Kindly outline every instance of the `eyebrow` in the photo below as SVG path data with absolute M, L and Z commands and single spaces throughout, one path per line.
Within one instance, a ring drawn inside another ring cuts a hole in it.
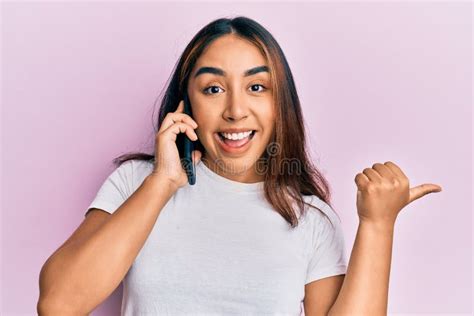
M 213 74 L 221 76 L 226 76 L 226 72 L 223 70 L 219 68 L 215 67 L 202 67 L 195 73 L 194 78 L 202 74 L 207 73 Z M 266 66 L 259 66 L 252 68 L 245 71 L 243 75 L 245 77 L 253 75 L 262 72 L 269 72 L 269 68 Z

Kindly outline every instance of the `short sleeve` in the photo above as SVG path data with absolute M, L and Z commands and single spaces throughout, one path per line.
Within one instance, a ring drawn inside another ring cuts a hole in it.
M 133 160 L 129 160 L 124 162 L 112 172 L 102 184 L 95 197 L 87 209 L 85 216 L 91 208 L 96 208 L 101 209 L 109 213 L 114 213 L 132 193 L 133 177 Z
M 345 253 L 345 244 L 343 232 L 340 220 L 336 215 L 337 215 L 326 203 L 321 209 L 331 218 L 331 222 L 323 214 L 319 214 L 315 224 L 313 238 L 315 236 L 308 266 L 306 280 L 305 284 L 324 278 L 332 276 L 346 274 L 347 268 L 347 261 Z

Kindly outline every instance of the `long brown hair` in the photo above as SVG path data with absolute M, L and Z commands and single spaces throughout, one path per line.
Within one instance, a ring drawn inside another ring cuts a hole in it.
M 317 207 L 305 202 L 303 195 L 315 195 L 333 208 L 330 201 L 330 188 L 328 182 L 312 163 L 307 150 L 304 124 L 300 104 L 292 74 L 284 54 L 274 37 L 262 26 L 252 19 L 242 16 L 232 18 L 220 18 L 211 22 L 200 30 L 192 39 L 185 49 L 174 69 L 171 78 L 161 102 L 158 120 L 155 129 L 155 134 L 158 130 L 167 113 L 175 111 L 187 88 L 189 76 L 197 60 L 207 46 L 216 39 L 227 34 L 233 34 L 249 41 L 254 44 L 268 61 L 271 77 L 276 110 L 276 117 L 273 141 L 268 144 L 264 159 L 266 168 L 264 183 L 265 198 L 273 207 L 294 229 L 298 224 L 298 217 L 293 207 L 294 201 L 303 214 L 305 210 L 304 205 L 318 209 L 324 216 L 328 216 Z M 138 152 L 125 154 L 114 159 L 114 164 L 120 166 L 123 162 L 134 159 L 152 161 L 155 155 Z M 197 140 L 195 149 L 205 152 L 205 148 Z M 289 162 L 291 166 L 298 167 L 296 175 L 293 169 L 287 167 Z

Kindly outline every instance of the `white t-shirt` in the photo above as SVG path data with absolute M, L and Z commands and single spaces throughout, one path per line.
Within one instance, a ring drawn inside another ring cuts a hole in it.
M 291 229 L 288 222 L 263 198 L 263 182 L 249 184 L 233 181 L 219 175 L 199 161 L 196 166 L 196 184 L 183 186 L 170 199 L 160 213 L 151 232 L 123 281 L 123 295 L 121 315 L 275 315 L 301 315 L 306 284 L 322 278 L 346 273 L 347 267 L 343 233 L 338 216 L 329 206 L 316 196 L 305 196 L 305 200 L 318 207 L 331 218 L 336 230 L 318 210 L 307 207 L 308 212 L 295 229 Z M 153 169 L 152 162 L 129 160 L 114 170 L 101 186 L 89 209 L 94 207 L 112 213 L 137 189 L 145 178 Z

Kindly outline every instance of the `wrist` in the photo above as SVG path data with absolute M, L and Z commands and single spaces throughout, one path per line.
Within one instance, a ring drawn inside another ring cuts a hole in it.
M 359 219 L 359 226 L 364 227 L 370 227 L 370 229 L 383 232 L 392 231 L 394 230 L 395 222 L 395 220 L 385 221 L 375 221 L 371 220 Z
M 178 185 L 171 180 L 161 174 L 153 173 L 151 173 L 146 177 L 144 182 L 148 183 L 152 186 L 157 188 L 157 190 L 159 190 L 164 191 L 162 190 L 168 191 L 169 194 L 172 195 L 177 191 L 178 187 Z

